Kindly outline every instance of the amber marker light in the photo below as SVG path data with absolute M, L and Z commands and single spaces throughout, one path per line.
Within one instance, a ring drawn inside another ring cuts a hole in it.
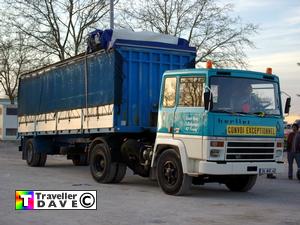
M 211 147 L 224 147 L 224 142 L 222 141 L 211 141 L 210 144 Z
M 211 60 L 208 60 L 206 63 L 206 67 L 207 69 L 211 69 L 213 64 Z
M 272 68 L 267 68 L 266 71 L 266 73 L 272 75 Z
M 277 142 L 277 148 L 282 148 L 283 147 L 283 143 L 281 142 Z

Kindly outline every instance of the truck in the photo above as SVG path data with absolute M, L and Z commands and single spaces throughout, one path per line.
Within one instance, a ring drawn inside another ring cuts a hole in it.
M 6 99 L 0 99 L 0 141 L 12 141 L 16 140 L 17 132 L 17 126 L 18 128 L 17 121 L 17 106 L 15 105 L 10 104 L 10 101 Z
M 77 56 L 22 75 L 19 81 L 18 99 L 19 103 L 18 116 L 18 133 L 21 138 L 20 150 L 28 165 L 34 167 L 44 166 L 48 155 L 63 154 L 73 161 L 74 165 L 89 165 L 92 177 L 99 183 L 120 183 L 129 167 L 135 174 L 155 180 L 166 194 L 173 195 L 187 194 L 192 184 L 197 185 L 213 182 L 225 184 L 230 191 L 249 191 L 255 183 L 258 175 L 281 172 L 283 164 L 283 115 L 289 111 L 290 100 L 288 98 L 283 112 L 280 94 L 279 78 L 271 72 L 263 73 L 250 71 L 212 68 L 211 61 L 206 68 L 195 69 L 196 50 L 185 41 L 179 39 L 174 42 L 174 36 L 168 42 L 169 35 L 154 34 L 160 38 L 138 39 L 136 34 L 133 39 L 116 38 L 109 49 L 101 49 L 90 53 Z M 247 107 L 239 98 L 243 95 L 252 100 Z

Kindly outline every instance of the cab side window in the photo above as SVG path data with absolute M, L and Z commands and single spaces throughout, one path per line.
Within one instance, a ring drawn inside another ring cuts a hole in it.
M 173 107 L 175 106 L 176 98 L 176 77 L 168 77 L 170 78 L 166 78 L 164 84 L 164 88 L 163 103 L 163 107 Z
M 179 102 L 179 106 L 190 107 L 204 107 L 204 99 L 203 95 L 205 84 L 205 78 L 203 77 L 184 77 L 180 79 L 180 89 L 179 87 L 180 93 Z

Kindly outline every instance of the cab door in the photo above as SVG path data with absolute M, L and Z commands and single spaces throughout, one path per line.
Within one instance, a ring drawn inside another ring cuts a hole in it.
M 162 94 L 160 104 L 160 108 L 158 118 L 158 135 L 170 138 L 173 138 L 174 122 L 174 116 L 176 103 L 177 83 L 177 78 L 174 76 L 165 76 L 164 79 L 162 89 Z
M 183 76 L 178 78 L 177 105 L 174 114 L 174 124 L 173 135 L 174 139 L 179 139 L 185 144 L 188 156 L 192 158 L 199 159 L 203 158 L 202 148 L 203 142 L 203 135 L 204 115 L 205 111 L 204 104 L 205 75 L 192 75 L 190 76 Z

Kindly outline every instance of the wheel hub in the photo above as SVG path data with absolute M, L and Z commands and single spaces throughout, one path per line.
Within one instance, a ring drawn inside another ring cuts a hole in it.
M 101 160 L 100 161 L 100 165 L 101 169 L 104 169 L 105 165 L 105 161 L 103 159 Z
M 94 164 L 94 167 L 97 172 L 102 173 L 103 173 L 103 172 L 105 169 L 106 164 L 105 160 L 103 156 L 100 156 L 96 157 Z
M 32 158 L 33 153 L 33 149 L 31 145 L 29 145 L 27 149 L 27 156 L 28 160 L 31 160 Z
M 174 185 L 176 182 L 178 178 L 178 171 L 177 167 L 175 163 L 171 161 L 167 161 L 164 165 L 164 169 L 163 171 L 164 177 L 166 181 L 169 185 Z

